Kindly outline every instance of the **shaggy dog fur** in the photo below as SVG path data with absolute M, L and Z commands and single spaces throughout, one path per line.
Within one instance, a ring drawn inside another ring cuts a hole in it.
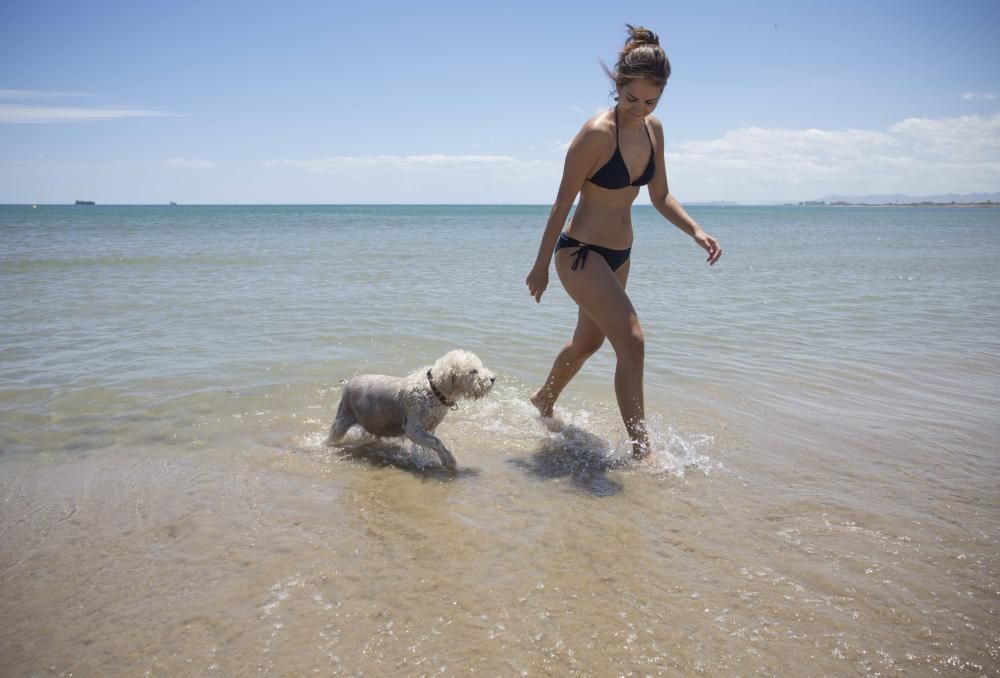
M 435 451 L 446 468 L 456 469 L 455 458 L 442 442 L 433 432 L 459 397 L 479 399 L 489 392 L 496 378 L 473 353 L 453 349 L 434 363 L 429 369 L 424 367 L 404 377 L 395 377 L 383 375 L 358 375 L 348 381 L 342 394 L 336 416 L 326 441 L 328 445 L 337 444 L 352 426 L 357 424 L 370 434 L 380 437 L 395 437 L 404 436 L 416 444 Z

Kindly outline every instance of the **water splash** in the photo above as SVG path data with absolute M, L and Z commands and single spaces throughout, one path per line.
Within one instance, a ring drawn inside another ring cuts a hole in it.
M 665 473 L 682 479 L 688 470 L 694 470 L 706 473 L 722 468 L 721 463 L 713 461 L 703 450 L 715 443 L 714 437 L 708 434 L 698 433 L 683 434 L 669 424 L 664 423 L 661 415 L 655 414 L 647 418 L 647 425 L 650 435 L 652 452 L 648 459 L 638 465 L 638 468 L 654 473 Z
M 488 397 L 480 401 L 460 403 L 460 410 L 449 415 L 437 431 L 456 449 L 480 448 L 486 442 L 508 457 L 522 457 L 527 454 L 539 459 L 572 469 L 628 470 L 683 478 L 690 471 L 710 472 L 722 468 L 721 463 L 714 462 L 706 452 L 716 441 L 710 434 L 683 432 L 666 422 L 661 414 L 653 413 L 647 419 L 653 453 L 638 463 L 631 456 L 632 442 L 625 436 L 617 408 L 613 403 L 561 401 L 552 418 L 541 417 L 529 400 L 530 389 L 516 380 L 501 377 Z M 364 446 L 370 451 L 374 448 L 392 464 L 412 466 L 417 470 L 426 470 L 439 464 L 437 456 L 403 439 L 373 439 L 358 428 L 352 428 L 348 435 L 347 447 Z M 296 444 L 306 450 L 325 451 L 326 428 L 297 437 Z
M 683 478 L 688 471 L 697 470 L 705 473 L 722 468 L 721 463 L 713 461 L 706 452 L 715 442 L 714 436 L 704 433 L 685 433 L 665 422 L 662 415 L 653 412 L 647 419 L 653 453 L 641 462 L 633 462 L 631 455 L 631 442 L 624 434 L 617 407 L 612 404 L 586 403 L 581 406 L 571 401 L 567 406 L 557 406 L 554 417 L 541 417 L 528 398 L 530 391 L 524 385 L 512 382 L 498 383 L 489 398 L 463 417 L 462 432 L 471 436 L 480 435 L 502 440 L 508 450 L 557 450 L 581 463 L 611 469 L 628 469 Z

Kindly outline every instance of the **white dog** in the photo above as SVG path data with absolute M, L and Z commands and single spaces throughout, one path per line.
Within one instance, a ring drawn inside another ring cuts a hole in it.
M 341 440 L 352 425 L 357 424 L 370 434 L 382 437 L 404 436 L 413 442 L 436 452 L 443 466 L 454 471 L 456 467 L 455 458 L 433 431 L 441 422 L 449 409 L 458 409 L 455 400 L 461 397 L 478 399 L 490 392 L 496 378 L 473 353 L 453 349 L 428 368 L 422 368 L 404 377 L 396 377 L 381 375 L 358 375 L 348 381 L 343 391 L 335 419 L 326 442 L 330 446 Z

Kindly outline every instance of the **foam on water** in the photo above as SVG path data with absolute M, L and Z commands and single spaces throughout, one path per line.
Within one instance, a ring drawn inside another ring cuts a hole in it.
M 647 423 L 653 450 L 649 462 L 639 466 L 654 473 L 665 473 L 678 477 L 684 477 L 687 471 L 700 471 L 704 473 L 723 469 L 722 462 L 713 461 L 704 451 L 710 449 L 715 442 L 715 436 L 703 433 L 694 433 L 684 434 L 665 422 L 660 414 L 654 414 L 648 418 Z

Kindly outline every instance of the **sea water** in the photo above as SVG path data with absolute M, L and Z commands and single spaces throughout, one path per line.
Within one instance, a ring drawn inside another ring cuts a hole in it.
M 524 286 L 548 214 L 547 206 L 41 206 L 0 206 L 0 654 L 10 675 L 459 674 L 752 674 L 990 675 L 1000 663 L 1000 491 L 1000 210 L 984 208 L 692 207 L 691 214 L 724 246 L 723 260 L 709 268 L 702 250 L 648 207 L 634 209 L 635 238 L 628 289 L 646 335 L 646 408 L 657 450 L 651 464 L 631 465 L 613 391 L 614 353 L 607 345 L 586 364 L 556 406 L 561 425 L 545 425 L 527 401 L 572 330 L 577 311 L 554 275 L 540 305 Z M 451 412 L 437 431 L 459 460 L 457 477 L 441 472 L 433 456 L 398 439 L 331 449 L 322 444 L 345 378 L 364 371 L 405 375 L 457 346 L 474 352 L 499 375 L 492 395 Z

